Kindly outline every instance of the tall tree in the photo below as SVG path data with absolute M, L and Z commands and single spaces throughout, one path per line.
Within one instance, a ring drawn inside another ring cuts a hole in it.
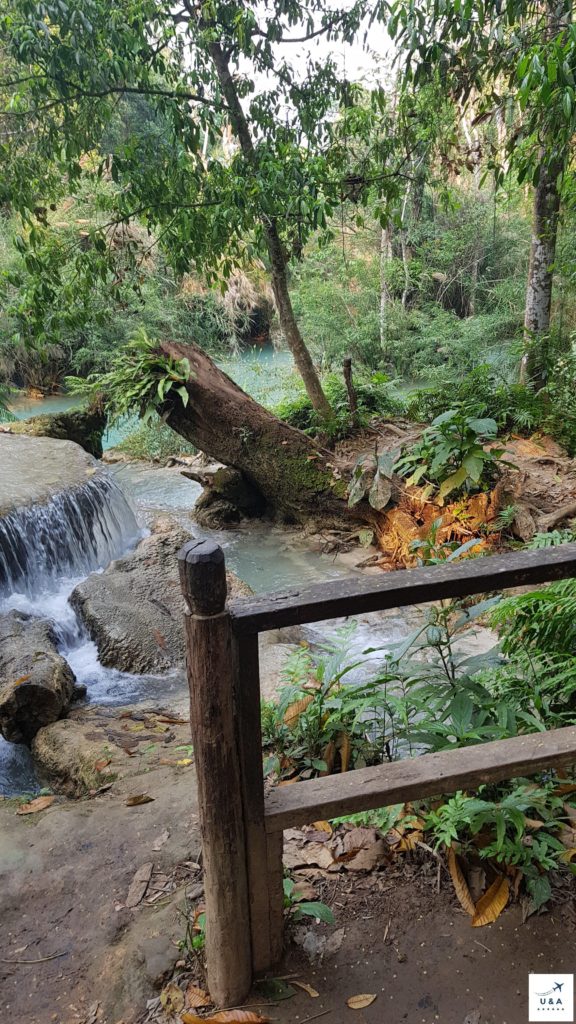
M 2 0 L 2 32 L 11 69 L 0 82 L 0 124 L 11 127 L 1 148 L 5 195 L 33 228 L 24 241 L 33 250 L 55 192 L 72 189 L 83 175 L 108 173 L 118 186 L 109 224 L 126 223 L 136 216 L 157 234 L 177 273 L 194 268 L 214 283 L 259 256 L 268 261 L 281 326 L 314 407 L 323 419 L 331 413 L 315 367 L 296 322 L 289 294 L 289 264 L 312 233 L 326 228 L 330 214 L 343 197 L 342 149 L 329 145 L 343 86 L 330 59 L 307 59 L 298 72 L 290 58 L 314 39 L 349 40 L 357 32 L 366 0 L 331 6 L 323 0 L 279 0 L 265 4 L 235 0 L 119 0 L 112 12 L 106 0 Z M 135 134 L 116 140 L 114 158 L 87 161 L 86 154 L 98 151 L 119 100 L 131 96 L 145 97 L 161 119 L 165 135 Z M 78 273 L 103 275 L 113 269 L 109 230 L 93 229 L 91 258 L 79 262 Z M 238 143 L 232 160 L 206 155 L 206 139 L 217 142 L 228 122 Z M 35 174 L 26 173 L 33 152 Z
M 453 96 L 466 105 L 474 95 L 477 120 L 491 113 L 502 121 L 511 100 L 517 103 L 522 115 L 507 140 L 509 162 L 494 160 L 492 167 L 500 183 L 509 167 L 517 173 L 519 181 L 531 181 L 535 189 L 532 240 L 524 320 L 525 351 L 521 371 L 541 386 L 544 382 L 542 343 L 549 333 L 556 239 L 564 185 L 571 166 L 571 146 L 576 126 L 576 33 L 572 22 L 572 0 L 467 0 L 463 3 L 441 3 L 437 0 L 396 1 L 377 4 L 375 15 L 387 19 L 392 34 L 401 41 L 406 53 L 407 76 L 415 87 L 439 73 Z

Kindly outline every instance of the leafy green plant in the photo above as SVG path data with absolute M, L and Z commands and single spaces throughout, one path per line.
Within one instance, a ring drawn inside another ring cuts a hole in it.
M 300 921 L 305 917 L 310 917 L 321 920 L 325 923 L 330 924 L 334 924 L 334 916 L 332 910 L 325 904 L 319 901 L 313 901 L 301 900 L 296 890 L 294 881 L 290 877 L 285 877 L 283 881 L 284 905 L 288 912 L 290 919 L 296 922 Z
M 473 555 L 475 547 L 482 543 L 482 539 L 474 537 L 462 544 L 456 541 L 439 540 L 438 535 L 443 525 L 442 516 L 432 522 L 425 538 L 412 541 L 410 547 L 411 551 L 416 552 L 418 565 L 435 565 L 454 561 L 470 551 Z
M 477 796 L 467 796 L 459 791 L 436 810 L 427 811 L 425 823 L 438 845 L 442 843 L 449 847 L 454 841 L 473 848 L 482 859 L 494 861 L 501 866 L 517 868 L 526 879 L 527 888 L 532 898 L 533 909 L 537 909 L 549 899 L 551 894 L 550 882 L 544 874 L 560 866 L 559 857 L 565 853 L 566 848 L 556 834 L 565 816 L 563 800 L 555 793 L 555 783 L 544 782 L 539 785 L 526 781 L 518 781 L 499 787 L 481 787 Z M 474 842 L 481 832 L 488 840 L 477 846 Z
M 119 420 L 135 411 L 146 422 L 150 421 L 154 413 L 160 410 L 167 399 L 176 393 L 185 407 L 189 399 L 186 384 L 190 377 L 190 364 L 186 358 L 177 360 L 163 354 L 155 341 L 149 338 L 144 330 L 140 329 L 133 338 L 111 361 L 112 367 L 108 372 L 91 375 L 85 380 L 78 378 L 67 378 L 67 385 L 73 393 L 93 395 L 98 392 L 105 395 L 107 409 L 112 420 Z
M 435 418 L 430 427 L 425 430 L 420 440 L 408 451 L 403 453 L 395 466 L 395 470 L 407 479 L 408 486 L 425 482 L 425 496 L 436 494 L 438 502 L 443 502 L 448 495 L 462 492 L 471 493 L 491 486 L 495 481 L 499 468 L 503 463 L 504 448 L 486 448 L 484 444 L 495 439 L 497 434 L 497 424 L 493 419 L 470 416 L 465 409 L 451 409 Z
M 573 530 L 569 529 L 564 529 L 560 530 L 554 530 L 542 533 L 538 532 L 525 544 L 525 548 L 533 550 L 559 546 L 566 543 L 574 542 L 575 538 L 575 534 Z

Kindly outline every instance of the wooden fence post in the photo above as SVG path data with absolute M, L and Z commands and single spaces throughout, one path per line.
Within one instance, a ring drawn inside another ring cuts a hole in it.
M 206 951 L 208 986 L 215 1004 L 227 1006 L 241 1003 L 249 993 L 252 980 L 252 970 L 245 828 L 244 824 L 240 765 L 235 724 L 234 692 L 237 666 L 230 618 L 225 606 L 227 590 L 223 549 L 210 540 L 194 540 L 184 545 L 178 556 L 181 587 L 190 612 L 186 615 L 187 669 L 190 692 L 191 722 L 198 790 L 199 813 L 202 837 L 206 916 Z

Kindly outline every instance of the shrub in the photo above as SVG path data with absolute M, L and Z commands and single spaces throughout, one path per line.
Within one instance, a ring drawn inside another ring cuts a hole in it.
M 505 449 L 484 448 L 484 443 L 495 439 L 497 432 L 497 424 L 492 418 L 476 418 L 467 414 L 467 410 L 463 408 L 449 410 L 434 419 L 430 427 L 424 431 L 420 440 L 409 449 L 404 451 L 395 466 L 396 471 L 407 478 L 407 485 L 426 484 L 424 493 L 427 498 L 437 491 L 437 500 L 441 502 L 450 494 L 465 492 L 469 493 L 489 488 L 494 483 Z
M 354 384 L 358 401 L 358 417 L 360 426 L 366 426 L 372 417 L 388 417 L 400 415 L 405 411 L 404 401 L 395 383 L 384 373 L 368 373 L 364 372 L 354 374 Z M 293 426 L 308 433 L 317 433 L 320 429 L 325 430 L 327 426 L 319 420 L 300 382 L 298 386 L 299 394 L 283 401 L 274 408 L 273 413 Z M 335 436 L 345 436 L 352 427 L 347 390 L 342 375 L 334 372 L 326 375 L 321 382 L 335 415 L 335 419 L 330 432 Z

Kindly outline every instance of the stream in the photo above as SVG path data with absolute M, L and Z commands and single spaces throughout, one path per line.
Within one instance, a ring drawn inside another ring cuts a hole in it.
M 73 522 L 73 537 L 61 541 L 60 550 L 66 553 L 60 566 L 37 579 L 15 578 L 12 591 L 0 601 L 0 613 L 15 609 L 53 621 L 61 653 L 73 669 L 78 683 L 87 686 L 87 700 L 101 704 L 127 704 L 145 700 L 165 700 L 185 686 L 181 671 L 160 677 L 131 675 L 101 666 L 96 649 L 67 599 L 87 573 L 104 569 L 107 562 L 132 549 L 155 517 L 167 512 L 198 537 L 212 537 L 224 548 L 227 565 L 257 594 L 356 575 L 353 568 L 306 546 L 299 534 L 261 523 L 220 532 L 203 530 L 191 519 L 191 510 L 201 491 L 200 485 L 182 476 L 177 469 L 160 468 L 144 462 L 121 463 L 108 466 L 112 505 L 88 523 L 89 537 L 81 532 L 86 529 L 85 509 L 79 507 Z M 383 648 L 406 635 L 422 613 L 415 609 L 361 616 L 348 646 L 351 661 L 369 647 Z M 261 399 L 264 386 L 270 395 L 269 379 L 273 376 L 280 398 L 284 371 L 291 372 L 291 362 L 280 353 L 267 355 L 259 351 L 224 368 Z M 39 791 L 32 759 L 27 747 L 0 740 L 0 793 L 6 796 Z M 14 409 L 21 417 L 68 408 L 73 404 L 65 395 L 41 401 L 22 401 Z M 322 643 L 342 624 L 342 620 L 313 624 L 304 633 L 315 643 Z M 39 543 L 61 529 L 47 523 L 43 532 L 38 530 Z M 279 360 L 280 382 L 270 371 L 275 360 Z M 118 432 L 107 437 L 106 447 L 112 447 L 119 439 Z M 364 672 L 369 671 L 369 661 L 380 660 L 382 653 L 370 655 Z

